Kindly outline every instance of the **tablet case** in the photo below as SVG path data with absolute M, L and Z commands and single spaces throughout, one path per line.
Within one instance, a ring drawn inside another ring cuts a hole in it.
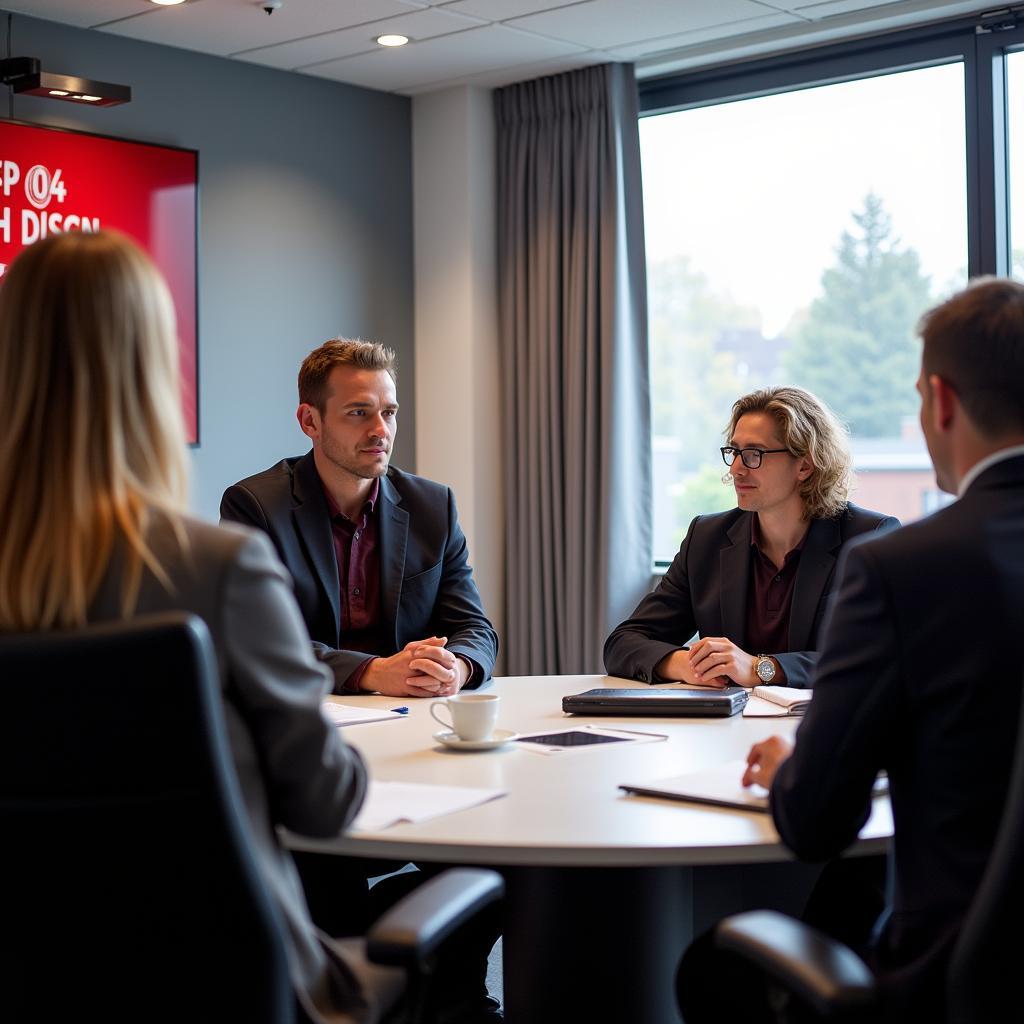
M 748 698 L 748 691 L 742 687 L 731 686 L 721 690 L 697 689 L 607 689 L 599 688 L 563 697 L 562 708 L 567 713 L 589 715 L 663 717 L 728 717 L 741 711 Z

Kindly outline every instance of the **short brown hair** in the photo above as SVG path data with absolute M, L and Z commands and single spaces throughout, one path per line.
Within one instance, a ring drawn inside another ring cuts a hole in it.
M 768 414 L 776 423 L 783 446 L 796 458 L 809 458 L 813 466 L 811 474 L 799 486 L 807 519 L 835 517 L 846 509 L 852 460 L 847 440 L 847 431 L 832 411 L 812 393 L 797 387 L 787 386 L 761 389 L 740 398 L 734 403 L 730 423 L 725 433 L 725 440 L 730 443 L 740 418 L 750 413 Z
M 923 341 L 922 367 L 925 373 L 938 375 L 953 387 L 966 413 L 981 433 L 991 439 L 1024 431 L 1024 285 L 1009 279 L 983 277 L 975 280 L 968 287 L 928 312 L 922 317 L 919 328 Z
M 328 341 L 308 354 L 300 368 L 298 379 L 299 402 L 313 406 L 323 414 L 328 396 L 327 385 L 330 374 L 338 365 L 377 371 L 386 370 L 397 384 L 397 379 L 394 367 L 395 354 L 393 350 L 379 343 L 339 338 Z

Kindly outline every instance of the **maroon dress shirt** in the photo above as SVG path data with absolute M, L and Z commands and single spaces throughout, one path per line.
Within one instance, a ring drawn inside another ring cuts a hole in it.
M 752 567 L 748 587 L 746 634 L 747 652 L 756 655 L 789 651 L 789 631 L 792 600 L 800 557 L 807 535 L 806 531 L 799 544 L 786 554 L 781 570 L 761 549 L 756 516 L 752 520 L 751 541 Z
M 376 480 L 356 522 L 340 510 L 325 487 L 324 492 L 330 513 L 332 536 L 338 569 L 340 622 L 339 647 L 377 656 L 381 649 L 380 563 L 376 506 L 379 493 L 379 481 Z M 372 657 L 366 659 L 346 681 L 346 689 L 359 691 L 359 682 Z

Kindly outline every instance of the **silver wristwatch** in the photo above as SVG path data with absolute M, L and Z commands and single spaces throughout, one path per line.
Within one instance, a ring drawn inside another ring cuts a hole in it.
M 763 655 L 758 655 L 756 659 L 755 670 L 758 679 L 763 683 L 769 684 L 775 679 L 777 672 L 774 662 L 769 656 Z

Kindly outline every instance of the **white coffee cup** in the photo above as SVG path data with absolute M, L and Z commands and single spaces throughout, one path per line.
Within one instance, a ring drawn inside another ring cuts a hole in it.
M 446 699 L 433 701 L 429 712 L 434 719 L 454 732 L 462 741 L 485 741 L 491 738 L 496 724 L 500 695 L 492 694 L 460 693 Z M 436 713 L 438 709 L 446 706 L 449 711 L 452 720 L 448 723 Z

